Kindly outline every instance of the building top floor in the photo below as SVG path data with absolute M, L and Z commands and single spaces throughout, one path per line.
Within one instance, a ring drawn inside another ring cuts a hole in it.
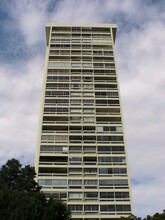
M 106 33 L 111 32 L 110 29 L 112 29 L 112 34 L 114 42 L 115 42 L 117 27 L 117 25 L 115 24 L 88 24 L 70 23 L 46 23 L 46 36 L 47 46 L 49 45 L 50 31 L 53 30 L 57 32 L 72 32 L 76 33 L 85 32 L 91 33 L 89 32 L 98 33 L 96 32 Z

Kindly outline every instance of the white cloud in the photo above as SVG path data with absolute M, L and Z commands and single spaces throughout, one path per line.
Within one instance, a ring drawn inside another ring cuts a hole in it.
M 94 23 L 98 22 L 113 23 L 117 22 L 119 29 L 117 36 L 116 47 L 116 57 L 119 74 L 127 142 L 131 178 L 138 184 L 133 184 L 133 197 L 135 210 L 135 214 L 140 216 L 164 210 L 164 181 L 163 170 L 165 158 L 165 151 L 164 147 L 165 139 L 164 133 L 165 115 L 165 101 L 164 97 L 165 91 L 165 76 L 164 72 L 165 66 L 165 20 L 161 4 L 163 3 L 153 5 L 145 4 L 144 1 L 114 0 L 91 1 L 83 0 L 71 0 L 57 1 L 55 8 L 51 7 L 50 1 L 19 1 L 13 0 L 11 4 L 6 3 L 7 9 L 15 29 L 23 36 L 24 42 L 14 47 L 24 47 L 33 52 L 35 46 L 35 54 L 21 63 L 11 64 L 7 62 L 0 65 L 0 93 L 1 101 L 0 118 L 1 122 L 0 127 L 0 149 L 1 161 L 3 162 L 12 157 L 20 158 L 24 163 L 29 162 L 33 163 L 37 132 L 41 91 L 41 84 L 43 76 L 44 55 L 39 45 L 45 45 L 45 38 L 44 27 L 46 22 L 69 22 L 82 23 L 80 22 Z
M 30 158 L 34 153 L 36 142 L 37 131 L 37 127 L 39 111 L 39 105 L 41 94 L 41 84 L 43 76 L 43 64 L 39 64 L 43 61 L 42 57 L 37 57 L 37 58 L 21 64 L 14 69 L 13 70 L 9 64 L 4 66 L 3 69 L 0 69 L 0 89 L 1 99 L 0 103 L 1 107 L 0 112 L 0 138 L 1 142 L 0 151 L 0 155 L 2 155 L 1 163 L 5 163 L 7 159 L 14 157 L 19 158 L 25 155 L 28 157 L 30 162 L 33 163 L 34 158 Z M 15 74 L 16 71 L 19 74 Z

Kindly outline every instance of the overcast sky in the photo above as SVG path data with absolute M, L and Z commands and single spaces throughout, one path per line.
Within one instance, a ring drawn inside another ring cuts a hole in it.
M 119 76 L 126 135 L 129 162 L 135 215 L 142 216 L 155 213 L 157 211 L 161 212 L 165 207 L 165 0 L 151 0 L 63 0 L 59 1 L 43 0 L 0 0 L 0 164 L 5 163 L 8 159 L 15 158 L 19 159 L 23 164 L 34 164 L 34 159 L 36 143 L 40 104 L 44 65 L 46 43 L 45 36 L 45 23 L 50 22 L 100 23 L 116 23 L 118 27 L 116 42 L 116 60 Z

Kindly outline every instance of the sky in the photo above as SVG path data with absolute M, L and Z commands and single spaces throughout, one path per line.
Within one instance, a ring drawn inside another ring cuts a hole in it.
M 19 160 L 23 164 L 34 164 L 34 160 L 37 136 L 42 83 L 43 77 L 46 44 L 45 31 L 45 23 L 50 22 L 98 23 L 116 23 L 118 27 L 115 45 L 116 61 L 119 78 L 126 137 L 134 207 L 134 215 L 141 216 L 151 215 L 157 212 L 161 212 L 165 207 L 165 98 L 165 0 L 57 0 L 0 0 L 0 165 L 4 164 L 8 159 L 15 158 Z

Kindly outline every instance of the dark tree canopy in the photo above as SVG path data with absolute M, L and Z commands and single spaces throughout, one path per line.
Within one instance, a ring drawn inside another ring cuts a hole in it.
M 40 189 L 40 188 L 34 179 L 35 177 L 35 171 L 33 166 L 28 165 L 24 167 L 20 164 L 18 160 L 14 159 L 10 159 L 12 160 L 8 160 L 6 164 L 2 166 L 1 170 L 0 171 L 0 187 L 1 187 L 5 186 L 10 187 L 14 190 L 22 190 L 28 192 L 35 191 L 39 191 Z
M 70 212 L 66 205 L 62 201 L 58 199 L 52 199 L 47 200 L 44 195 L 40 190 L 41 189 L 35 181 L 35 172 L 34 168 L 29 165 L 22 167 L 18 160 L 14 159 L 8 161 L 5 165 L 3 165 L 0 171 L 0 219 L 3 220 L 70 220 Z
M 132 220 L 130 219 L 135 220 L 165 220 L 165 211 L 164 209 L 162 213 L 155 213 L 153 216 L 147 215 L 148 216 L 142 219 L 141 217 L 137 217 L 133 215 L 131 215 L 128 217 L 122 217 L 119 219 L 128 220 Z

